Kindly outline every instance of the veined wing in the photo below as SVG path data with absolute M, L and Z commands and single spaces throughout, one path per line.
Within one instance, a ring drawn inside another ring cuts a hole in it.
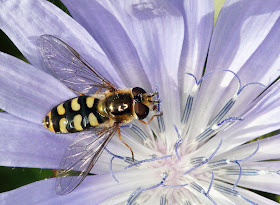
M 96 128 L 93 130 L 86 132 L 82 132 L 75 137 L 72 142 L 68 147 L 61 161 L 56 181 L 56 190 L 57 194 L 62 195 L 69 193 L 75 189 L 85 178 L 97 161 L 104 149 L 107 145 L 120 126 L 116 125 L 107 129 Z
M 68 87 L 73 90 L 81 93 L 86 94 L 90 92 L 93 93 L 100 88 L 105 88 L 111 90 L 116 90 L 116 87 L 105 78 L 92 66 L 80 55 L 71 47 L 67 44 L 58 38 L 50 35 L 43 35 L 38 38 L 39 49 L 45 63 L 48 68 L 53 75 L 62 82 Z

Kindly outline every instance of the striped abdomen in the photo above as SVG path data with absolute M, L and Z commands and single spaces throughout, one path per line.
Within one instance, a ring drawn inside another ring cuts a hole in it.
M 43 121 L 44 126 L 51 131 L 57 133 L 72 133 L 81 131 L 86 130 L 99 125 L 103 123 L 109 119 L 99 113 L 97 108 L 100 101 L 100 99 L 89 96 L 80 96 L 66 101 L 53 108 L 46 116 Z

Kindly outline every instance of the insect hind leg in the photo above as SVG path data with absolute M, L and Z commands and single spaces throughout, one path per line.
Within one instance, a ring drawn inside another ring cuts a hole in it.
M 119 127 L 118 132 L 119 138 L 121 142 L 127 146 L 130 150 L 132 155 L 132 161 L 134 161 L 134 154 L 132 148 L 126 143 L 122 140 L 121 135 L 120 129 Z

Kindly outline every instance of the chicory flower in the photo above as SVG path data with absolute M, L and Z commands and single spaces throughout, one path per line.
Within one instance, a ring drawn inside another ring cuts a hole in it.
M 280 55 L 280 48 L 277 43 L 280 39 L 280 2 L 272 0 L 264 1 L 230 0 L 226 1 L 212 35 L 214 8 L 214 2 L 210 0 L 204 1 L 159 1 L 155 0 L 141 1 L 77 1 L 71 0 L 63 2 L 71 13 L 72 18 L 47 1 L 21 0 L 0 0 L 0 27 L 9 37 L 28 60 L 29 64 L 0 52 L 0 86 L 0 108 L 7 111 L 0 116 L 0 166 L 34 167 L 58 169 L 62 155 L 74 136 L 51 133 L 42 126 L 41 122 L 48 111 L 58 104 L 77 95 L 52 76 L 45 66 L 38 50 L 37 41 L 39 36 L 46 34 L 56 36 L 69 44 L 104 76 L 120 88 L 139 86 L 150 92 L 158 90 L 161 103 L 158 110 L 165 113 L 147 126 L 136 121 L 122 128 L 123 139 L 133 148 L 136 161 L 130 161 L 130 152 L 115 136 L 90 173 L 96 174 L 88 176 L 82 184 L 69 194 L 61 196 L 55 193 L 55 178 L 41 181 L 1 194 L 0 200 L 1 204 L 56 204 L 61 203 L 84 204 L 224 204 L 277 204 L 272 201 L 254 193 L 250 189 L 279 194 L 280 185 L 279 180 L 280 171 L 279 154 L 279 135 L 274 136 L 249 143 L 250 141 L 280 128 L 280 91 L 279 81 L 274 82 L 279 75 Z

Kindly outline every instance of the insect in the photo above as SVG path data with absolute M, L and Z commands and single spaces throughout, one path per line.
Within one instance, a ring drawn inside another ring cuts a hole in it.
M 71 192 L 82 182 L 95 164 L 103 151 L 116 132 L 118 132 L 119 139 L 131 150 L 132 156 L 134 160 L 133 152 L 129 145 L 122 141 L 121 136 L 120 127 L 125 124 L 129 123 L 136 118 L 145 124 L 149 124 L 155 116 L 161 115 L 162 113 L 153 115 L 148 123 L 141 120 L 147 117 L 150 111 L 155 111 L 159 102 L 151 99 L 158 93 L 149 94 L 143 89 L 139 87 L 121 89 L 117 89 L 114 85 L 105 78 L 92 66 L 70 46 L 61 40 L 51 35 L 43 35 L 39 37 L 39 49 L 45 64 L 53 75 L 73 91 L 81 95 L 61 103 L 53 108 L 47 114 L 43 120 L 43 125 L 49 130 L 55 133 L 74 133 L 79 132 L 69 145 L 61 160 L 57 174 L 56 187 L 57 194 L 63 195 Z M 86 91 L 94 91 L 92 95 L 85 95 Z M 101 93 L 102 88 L 107 90 Z

